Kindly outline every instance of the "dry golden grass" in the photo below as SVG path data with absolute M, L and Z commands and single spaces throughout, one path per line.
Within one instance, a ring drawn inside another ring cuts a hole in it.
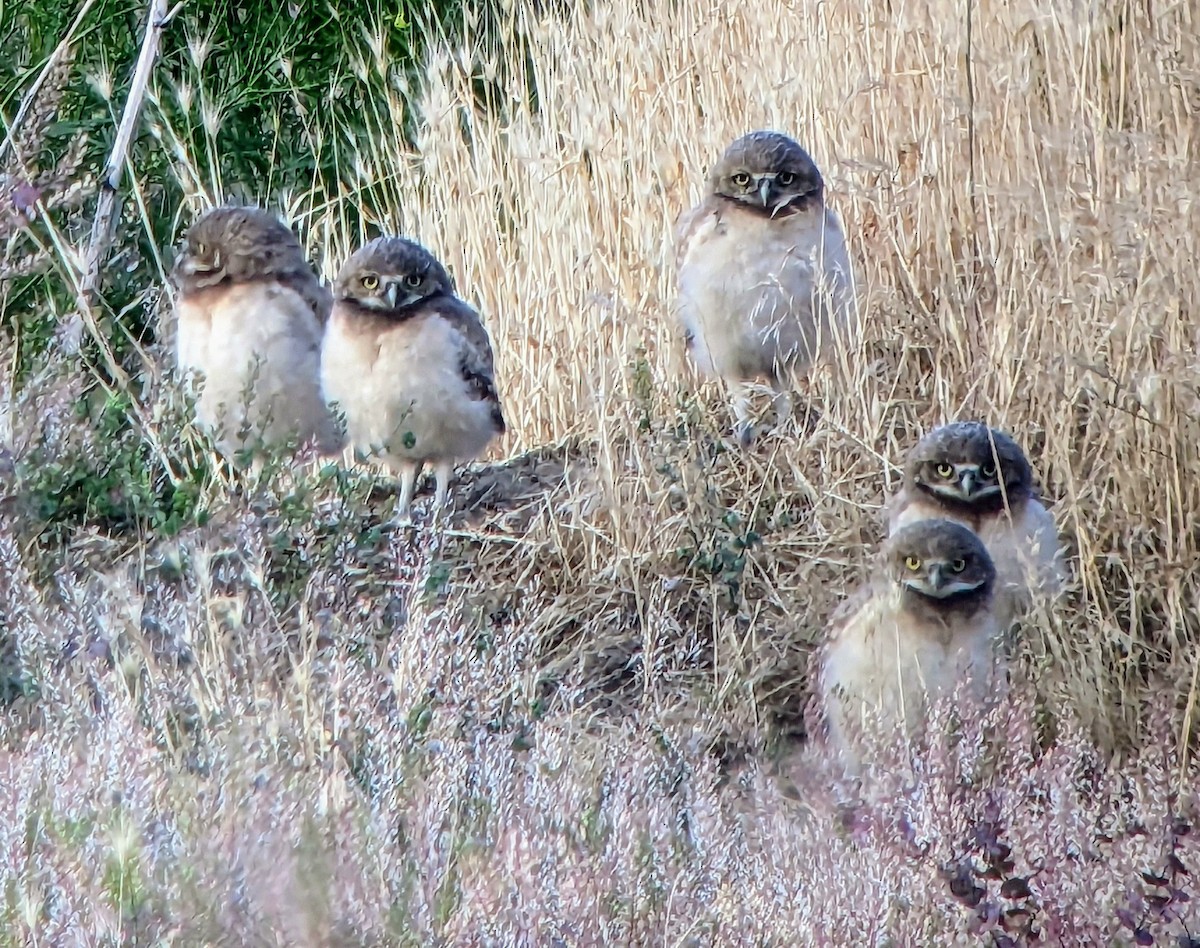
M 1128 4 L 1102 15 L 1073 4 L 1000 4 L 966 12 L 934 1 L 860 7 L 794 3 L 768 16 L 752 4 L 600 3 L 561 20 L 522 2 L 508 6 L 506 35 L 524 35 L 525 46 L 497 49 L 472 31 L 437 42 L 422 83 L 369 103 L 367 120 L 378 133 L 355 141 L 280 142 L 280 149 L 337 149 L 344 172 L 344 200 L 321 206 L 309 195 L 259 193 L 262 182 L 227 182 L 190 152 L 165 110 L 150 108 L 150 125 L 199 207 L 232 190 L 277 204 L 297 220 L 327 277 L 368 234 L 349 231 L 350 204 L 375 228 L 417 236 L 442 257 L 489 322 L 512 433 L 493 449 L 494 459 L 571 440 L 572 472 L 540 526 L 521 542 L 474 537 L 471 581 L 495 599 L 511 598 L 532 568 L 541 572 L 535 636 L 560 666 L 625 666 L 644 695 L 660 685 L 726 713 L 735 732 L 798 717 L 808 653 L 834 604 L 856 583 L 882 529 L 879 511 L 904 450 L 932 424 L 972 416 L 1009 430 L 1026 446 L 1071 552 L 1075 580 L 1068 605 L 1027 634 L 1029 665 L 1045 695 L 1083 717 L 1104 745 L 1121 749 L 1136 739 L 1140 696 L 1164 682 L 1179 698 L 1181 739 L 1192 733 L 1198 683 L 1195 488 L 1200 383 L 1191 318 L 1199 212 L 1193 193 L 1200 86 L 1187 3 L 1160 11 Z M 802 432 L 782 432 L 749 454 L 723 450 L 727 420 L 719 393 L 690 372 L 672 315 L 674 217 L 698 198 L 707 166 L 733 137 L 758 126 L 788 130 L 813 151 L 854 248 L 865 329 L 862 341 L 814 382 L 820 420 Z M 151 103 L 170 99 L 193 114 L 211 147 L 219 145 L 221 105 L 205 88 L 206 43 L 194 38 L 194 78 L 159 77 Z M 388 63 L 386 31 L 362 38 L 361 77 L 383 77 Z M 419 149 L 405 151 L 394 129 L 415 116 Z M 77 284 L 81 261 L 60 245 L 60 262 Z M 477 82 L 490 81 L 492 109 L 480 107 Z
M 530 71 L 537 97 L 501 51 L 454 43 L 437 53 L 414 100 L 421 124 L 419 154 L 402 152 L 387 127 L 405 114 L 401 99 L 378 103 L 379 136 L 356 144 L 345 200 L 370 181 L 386 194 L 376 226 L 415 235 L 440 253 L 489 322 L 513 434 L 494 451 L 497 458 L 574 436 L 593 446 L 603 504 L 550 525 L 522 546 L 480 540 L 471 579 L 483 589 L 511 585 L 538 559 L 546 635 L 570 619 L 578 652 L 623 641 L 650 679 L 676 666 L 681 639 L 713 651 L 709 696 L 748 725 L 758 724 L 758 704 L 784 705 L 779 689 L 801 689 L 802 656 L 881 534 L 879 506 L 896 481 L 895 463 L 918 435 L 943 419 L 977 417 L 1010 430 L 1027 448 L 1071 551 L 1075 580 L 1069 604 L 1044 629 L 1029 628 L 1031 666 L 1047 693 L 1065 699 L 1110 747 L 1131 741 L 1147 675 L 1162 675 L 1189 710 L 1197 699 L 1197 551 L 1200 376 L 1190 300 L 1200 295 L 1196 258 L 1200 213 L 1194 193 L 1200 89 L 1193 8 L 1123 4 L 1104 15 L 1080 4 L 986 4 L 975 10 L 969 37 L 963 8 L 938 2 L 761 6 L 697 1 L 598 4 L 560 24 L 517 3 L 511 13 L 531 35 Z M 731 138 L 758 126 L 788 130 L 812 150 L 854 247 L 866 326 L 863 342 L 814 384 L 822 415 L 812 431 L 779 435 L 747 456 L 711 449 L 728 424 L 717 393 L 690 377 L 672 316 L 671 230 L 676 213 L 698 199 L 705 169 Z M 681 564 L 677 550 L 720 544 L 752 525 L 765 539 L 747 553 L 736 609 L 721 609 L 711 581 Z M 311 208 L 302 222 L 329 275 L 365 234 L 347 232 L 341 206 Z M 503 108 L 495 115 L 476 106 L 471 79 L 498 74 Z M 746 527 L 723 522 L 731 509 Z

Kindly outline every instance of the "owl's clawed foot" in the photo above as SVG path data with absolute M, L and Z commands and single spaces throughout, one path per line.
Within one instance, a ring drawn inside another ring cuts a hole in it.
M 446 526 L 450 519 L 452 507 L 446 500 L 439 501 L 435 499 L 426 504 L 410 505 L 404 508 L 398 507 L 392 518 L 382 524 L 383 528 L 389 530 L 427 528 L 437 530 Z
M 792 394 L 787 391 L 776 391 L 772 398 L 772 406 L 775 416 L 775 426 L 781 428 L 788 426 L 792 422 L 794 415 L 794 402 Z
M 732 407 L 734 418 L 733 432 L 740 446 L 744 449 L 750 448 L 768 436 L 775 434 L 783 436 L 796 434 L 809 429 L 807 405 L 796 405 L 793 393 L 777 381 L 770 384 L 770 408 L 762 404 L 760 399 L 765 387 L 755 382 L 742 382 L 734 385 Z M 797 406 L 804 420 L 802 424 L 796 425 Z
M 778 415 L 773 420 L 755 423 L 747 419 L 737 421 L 734 426 L 733 433 L 738 443 L 742 449 L 749 449 L 774 435 L 779 436 L 784 436 L 797 433 L 797 427 L 791 414 L 783 415 Z M 806 430 L 808 426 L 804 425 L 800 430 Z
M 414 531 L 420 528 L 428 528 L 435 531 L 442 529 L 448 524 L 451 510 L 449 504 L 441 505 L 432 501 L 422 513 L 415 513 L 412 507 L 402 510 L 398 509 L 392 518 L 382 522 L 380 526 L 384 532 L 406 531 Z
M 732 410 L 734 420 L 733 433 L 740 447 L 747 450 L 753 446 L 764 429 L 758 422 L 758 416 L 754 400 L 757 387 L 753 382 L 741 382 L 733 386 Z
M 413 529 L 416 525 L 410 509 L 408 510 L 397 510 L 395 514 L 389 519 L 381 523 L 380 528 L 385 532 L 394 532 Z

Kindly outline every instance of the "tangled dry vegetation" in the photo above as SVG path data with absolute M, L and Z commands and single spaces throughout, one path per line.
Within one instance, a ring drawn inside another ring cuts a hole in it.
M 195 198 L 179 219 L 230 193 L 248 193 L 290 215 L 328 278 L 353 247 L 380 230 L 415 235 L 441 256 L 490 326 L 511 434 L 459 481 L 456 518 L 445 535 L 380 533 L 393 498 L 368 471 L 275 469 L 251 485 L 220 471 L 171 385 L 163 260 L 144 260 L 145 306 L 162 314 L 160 336 L 117 372 L 109 321 L 84 320 L 98 366 L 64 354 L 22 378 L 6 375 L 0 573 L 5 665 L 0 866 L 4 944 L 895 944 L 1195 944 L 1198 847 L 1195 748 L 1200 592 L 1200 371 L 1194 300 L 1199 298 L 1200 20 L 1190 4 L 982 3 L 969 30 L 962 7 L 931 0 L 857 4 L 619 1 L 556 14 L 519 1 L 506 14 L 523 42 L 494 47 L 473 29 L 435 44 L 422 82 L 363 104 L 368 137 L 278 144 L 343 154 L 342 202 L 220 179 L 177 119 L 181 111 L 219 148 L 221 103 L 206 93 L 205 44 L 197 31 L 191 75 L 156 75 L 144 123 Z M 932 424 L 969 416 L 1006 428 L 1027 448 L 1071 554 L 1072 589 L 1058 613 L 1023 629 L 1017 701 L 989 725 L 999 737 L 885 755 L 883 793 L 860 804 L 804 739 L 809 657 L 830 611 L 859 578 L 883 531 L 880 509 L 903 451 Z M 790 131 L 814 153 L 853 245 L 867 326 L 863 344 L 814 380 L 819 416 L 746 452 L 730 449 L 721 393 L 691 377 L 670 312 L 672 219 L 699 196 L 705 167 L 735 135 L 760 126 Z M 51 215 L 5 234 L 23 261 L 32 240 L 66 277 L 78 278 L 78 255 Z M 360 78 L 387 72 L 384 34 L 363 39 Z M 105 475 L 64 516 L 73 465 Z M 162 500 L 154 518 L 112 516 Z M 394 131 L 416 121 L 415 151 Z

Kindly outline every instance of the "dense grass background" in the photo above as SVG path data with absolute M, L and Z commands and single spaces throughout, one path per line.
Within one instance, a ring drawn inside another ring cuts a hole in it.
M 0 160 L 0 483 L 0 921 L 8 944 L 850 944 L 950 943 L 1165 944 L 1197 934 L 1196 744 L 1200 377 L 1196 362 L 1200 48 L 1192 5 L 886 4 L 660 2 L 335 5 L 186 4 L 167 25 L 120 195 L 122 212 L 93 305 L 76 303 L 95 201 L 145 25 L 142 5 L 99 1 L 88 5 L 0 4 L 0 111 L 8 128 L 55 48 L 65 50 Z M 488 321 L 512 433 L 460 480 L 454 524 L 445 534 L 383 535 L 389 485 L 367 470 L 273 466 L 253 484 L 219 464 L 172 379 L 166 269 L 181 231 L 203 206 L 231 198 L 268 204 L 293 222 L 326 278 L 362 239 L 399 230 L 429 243 Z M 1068 601 L 1023 629 L 1013 706 L 932 748 L 886 749 L 864 801 L 806 736 L 807 664 L 829 613 L 864 574 L 903 451 L 935 422 L 982 416 L 1025 444 L 1072 555 Z M 781 431 L 750 453 L 730 449 L 721 393 L 691 377 L 671 313 L 671 221 L 700 194 L 705 167 L 735 135 L 766 125 L 796 134 L 820 162 L 855 252 L 867 328 L 861 345 L 813 381 L 821 415 L 807 431 Z

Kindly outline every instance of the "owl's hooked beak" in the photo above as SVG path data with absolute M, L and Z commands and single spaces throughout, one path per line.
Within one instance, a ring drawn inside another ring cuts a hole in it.
M 770 196 L 774 186 L 774 182 L 773 178 L 763 176 L 759 181 L 758 191 L 763 208 L 770 207 Z
M 980 581 L 971 582 L 962 580 L 950 567 L 948 561 L 927 561 L 925 575 L 905 581 L 904 585 L 923 596 L 934 599 L 942 600 L 979 589 L 982 584 Z
M 210 273 L 219 268 L 217 262 L 204 262 L 188 253 L 180 258 L 176 266 L 177 270 L 181 273 L 188 276 Z
M 933 563 L 928 568 L 929 583 L 934 591 L 940 591 L 945 585 L 945 581 L 944 564 L 938 563 Z
M 978 470 L 974 468 L 968 468 L 961 473 L 960 481 L 963 491 L 966 496 L 972 496 L 975 492 L 978 482 Z
M 391 309 L 396 309 L 398 304 L 399 284 L 394 281 L 389 281 L 385 287 L 384 295 Z

